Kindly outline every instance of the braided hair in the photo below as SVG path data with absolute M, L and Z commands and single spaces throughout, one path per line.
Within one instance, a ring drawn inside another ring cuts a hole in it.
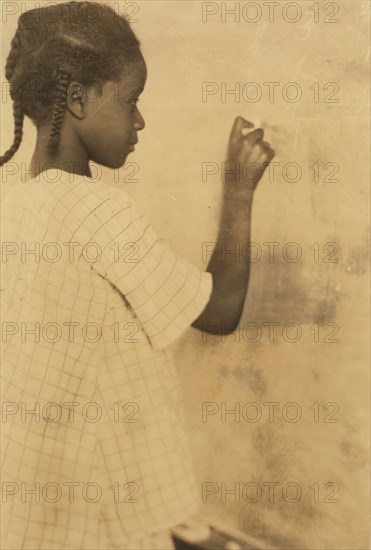
M 0 159 L 0 166 L 9 161 L 18 149 L 22 140 L 24 116 L 28 116 L 38 128 L 46 124 L 50 127 L 48 150 L 52 155 L 58 151 L 59 139 L 67 103 L 68 90 L 70 82 L 75 81 L 84 86 L 118 80 L 122 71 L 122 66 L 141 59 L 140 43 L 125 18 L 117 15 L 113 9 L 106 5 L 94 2 L 81 2 L 73 1 L 30 10 L 20 16 L 17 30 L 11 44 L 11 49 L 6 62 L 5 75 L 10 84 L 10 95 L 13 101 L 13 110 L 15 127 L 13 144 Z
M 14 93 L 13 102 L 13 113 L 15 126 L 14 129 L 14 140 L 12 146 L 6 151 L 4 155 L 0 157 L 0 166 L 1 166 L 11 159 L 19 147 L 22 140 L 24 115 L 20 99 Z M 20 31 L 18 28 L 17 30 L 11 44 L 11 51 L 6 62 L 5 73 L 7 79 L 10 83 L 12 78 L 19 54 L 20 48 Z
M 56 86 L 57 97 L 56 98 L 54 110 L 51 123 L 50 134 L 49 138 L 48 147 L 51 153 L 55 153 L 58 147 L 59 141 L 59 136 L 62 122 L 67 101 L 67 93 L 69 81 L 67 72 L 60 71 L 57 76 L 58 80 Z

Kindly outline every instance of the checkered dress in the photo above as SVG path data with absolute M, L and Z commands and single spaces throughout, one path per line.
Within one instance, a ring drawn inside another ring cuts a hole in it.
M 2 428 L 2 532 L 4 549 L 98 549 L 101 530 L 112 548 L 123 548 L 151 534 L 168 529 L 195 513 L 199 502 L 185 430 L 178 379 L 172 356 L 167 348 L 200 314 L 209 300 L 212 283 L 211 276 L 179 257 L 158 238 L 129 195 L 122 189 L 56 170 L 49 170 L 34 179 L 15 184 L 8 194 L 2 209 L 3 362 L 2 372 L 3 423 Z

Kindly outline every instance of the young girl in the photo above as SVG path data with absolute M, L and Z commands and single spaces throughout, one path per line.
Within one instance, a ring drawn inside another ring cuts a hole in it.
M 221 243 L 228 250 L 249 242 L 253 190 L 274 153 L 263 139 L 263 131 L 239 116 L 232 127 L 226 166 L 230 168 L 224 186 L 218 242 L 205 274 L 178 256 L 157 236 L 125 191 L 90 178 L 89 160 L 114 169 L 123 166 L 145 124 L 136 104 L 146 82 L 146 66 L 136 37 L 126 21 L 107 6 L 85 2 L 70 2 L 25 12 L 20 18 L 5 68 L 14 108 L 15 135 L 12 147 L 1 157 L 1 166 L 11 159 L 21 143 L 23 118 L 28 115 L 37 127 L 37 141 L 30 168 L 34 177 L 11 187 L 3 207 L 3 285 L 5 289 L 3 349 L 3 547 L 11 549 L 170 548 L 161 535 L 196 512 L 200 501 L 192 471 L 175 367 L 168 346 L 189 326 L 215 333 L 230 333 L 237 327 L 243 308 L 249 276 L 249 261 L 244 257 L 237 263 L 233 254 L 219 254 Z M 236 177 L 232 170 L 251 162 L 257 167 L 255 178 Z

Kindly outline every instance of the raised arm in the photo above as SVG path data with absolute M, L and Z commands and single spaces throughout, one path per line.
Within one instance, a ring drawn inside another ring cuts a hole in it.
M 248 132 L 254 125 L 241 117 L 237 117 L 232 128 L 228 146 L 226 165 L 226 176 L 223 185 L 223 197 L 217 242 L 206 270 L 213 275 L 213 290 L 209 301 L 205 309 L 191 326 L 207 332 L 219 334 L 227 334 L 233 332 L 237 327 L 242 314 L 248 286 L 250 268 L 249 251 L 251 224 L 251 215 L 254 191 L 265 169 L 275 154 L 268 143 L 263 140 L 264 132 L 261 128 Z

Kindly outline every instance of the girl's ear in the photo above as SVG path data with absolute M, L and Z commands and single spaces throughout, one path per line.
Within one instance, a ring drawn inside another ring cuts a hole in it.
M 75 117 L 79 119 L 85 118 L 86 114 L 86 99 L 84 87 L 80 83 L 76 82 L 70 82 L 67 93 L 67 102 L 66 106 L 69 112 Z

